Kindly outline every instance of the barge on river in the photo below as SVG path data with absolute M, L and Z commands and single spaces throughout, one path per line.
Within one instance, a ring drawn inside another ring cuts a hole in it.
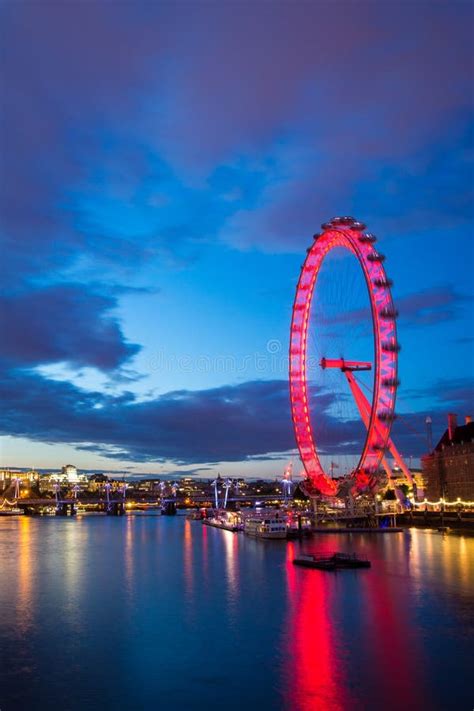
M 367 568 L 371 568 L 371 563 L 366 559 L 359 558 L 354 554 L 335 553 L 328 555 L 312 555 L 306 554 L 294 559 L 293 563 L 298 566 L 326 570 L 350 569 Z

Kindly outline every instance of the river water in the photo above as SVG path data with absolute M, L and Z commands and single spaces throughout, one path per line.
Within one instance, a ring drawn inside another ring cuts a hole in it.
M 474 706 L 474 538 L 414 529 L 393 534 L 323 534 L 304 542 L 260 541 L 208 527 L 180 516 L 128 515 L 123 518 L 87 515 L 75 518 L 0 518 L 0 710 L 42 711 L 174 709 L 186 711 L 210 709 L 261 711 L 347 711 L 363 709 L 455 709 L 471 711 Z M 331 572 L 301 569 L 291 563 L 300 550 L 315 552 L 346 550 L 366 556 L 373 562 L 370 570 Z

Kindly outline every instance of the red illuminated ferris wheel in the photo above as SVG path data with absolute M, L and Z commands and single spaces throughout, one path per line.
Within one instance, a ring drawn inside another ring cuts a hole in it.
M 351 353 L 352 340 L 348 338 L 347 353 L 319 351 L 318 368 L 324 371 L 338 372 L 348 386 L 363 427 L 363 434 L 351 473 L 359 492 L 370 489 L 377 482 L 377 474 L 382 468 L 391 473 L 385 455 L 388 449 L 410 480 L 410 474 L 390 438 L 391 427 L 395 416 L 395 402 L 398 383 L 397 366 L 399 348 L 396 326 L 397 313 L 393 304 L 390 281 L 387 277 L 383 265 L 384 257 L 375 248 L 376 237 L 365 231 L 365 225 L 349 217 L 337 217 L 322 225 L 322 232 L 315 236 L 301 270 L 294 301 L 290 337 L 290 391 L 293 425 L 300 456 L 313 491 L 328 495 L 337 495 L 338 485 L 331 475 L 333 464 L 324 466 L 314 424 L 318 419 L 318 411 L 313 408 L 314 399 L 308 376 L 308 346 L 311 336 L 318 340 L 320 324 L 312 319 L 312 302 L 318 290 L 320 273 L 325 262 L 335 250 L 349 253 L 356 261 L 358 269 L 363 276 L 369 304 L 366 311 L 367 328 L 372 342 L 370 360 L 355 359 Z M 370 371 L 372 382 L 369 396 L 365 395 L 360 386 L 359 376 Z

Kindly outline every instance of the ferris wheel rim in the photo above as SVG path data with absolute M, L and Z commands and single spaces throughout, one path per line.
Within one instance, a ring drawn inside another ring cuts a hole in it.
M 372 327 L 374 339 L 374 388 L 366 437 L 355 472 L 356 480 L 360 488 L 374 478 L 379 468 L 390 438 L 391 424 L 394 418 L 396 397 L 399 347 L 397 338 L 396 317 L 390 286 L 383 264 L 384 257 L 378 253 L 374 246 L 376 238 L 365 230 L 365 226 L 351 218 L 335 218 L 322 226 L 322 232 L 314 236 L 314 243 L 307 251 L 298 282 L 293 307 L 290 335 L 289 360 L 290 401 L 295 438 L 302 462 L 308 478 L 320 493 L 331 495 L 337 494 L 337 485 L 322 465 L 310 418 L 308 383 L 306 367 L 308 344 L 309 314 L 320 269 L 326 257 L 335 247 L 343 247 L 353 254 L 363 272 L 370 302 Z

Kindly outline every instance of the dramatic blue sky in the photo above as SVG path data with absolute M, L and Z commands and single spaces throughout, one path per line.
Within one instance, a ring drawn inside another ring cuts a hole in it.
M 398 408 L 410 429 L 397 425 L 397 440 L 406 456 L 418 456 L 425 448 L 424 417 L 433 416 L 435 437 L 441 433 L 447 411 L 473 414 L 473 202 L 473 5 L 469 2 L 321 2 L 78 2 L 1 2 L 1 176 L 2 265 L 0 391 L 3 464 L 57 468 L 69 460 L 82 468 L 162 473 L 193 472 L 275 476 L 294 454 L 285 359 L 294 287 L 305 251 L 321 222 L 336 214 L 354 214 L 378 234 L 400 313 L 401 379 Z M 328 417 L 328 403 L 321 404 L 321 417 Z

